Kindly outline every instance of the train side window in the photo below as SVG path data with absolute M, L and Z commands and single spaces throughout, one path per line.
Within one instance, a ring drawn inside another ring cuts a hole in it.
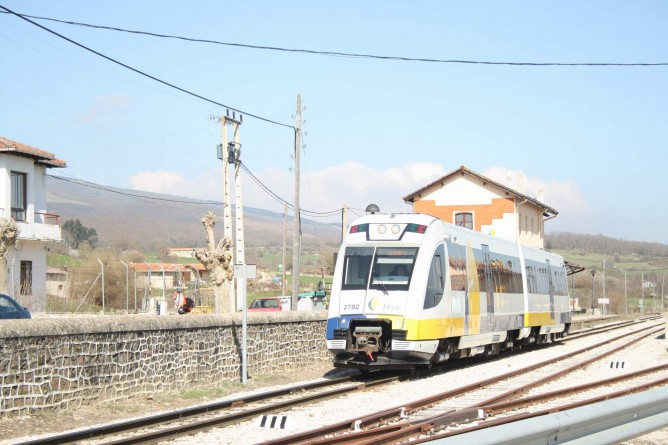
M 426 309 L 432 308 L 438 305 L 442 299 L 445 285 L 444 264 L 444 259 L 445 253 L 442 245 L 437 248 L 437 249 L 432 259 L 427 284 L 423 308 Z
M 449 266 L 451 286 L 451 289 L 457 291 L 462 291 L 466 290 L 466 264 L 465 247 L 448 242 Z

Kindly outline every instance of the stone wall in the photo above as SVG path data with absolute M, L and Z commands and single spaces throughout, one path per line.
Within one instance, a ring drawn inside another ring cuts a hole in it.
M 181 388 L 184 384 L 207 385 L 221 380 L 241 381 L 241 358 L 242 326 L 241 315 L 138 316 L 98 316 L 54 319 L 4 320 L 0 323 L 0 416 L 26 414 L 36 410 L 74 407 L 100 400 L 116 401 Z M 248 375 L 296 369 L 320 361 L 329 360 L 325 342 L 326 311 L 248 314 Z
M 241 359 L 242 325 L 241 316 L 205 315 L 170 316 L 131 315 L 127 316 L 84 316 L 54 319 L 4 320 L 0 321 L 0 416 L 24 414 L 43 409 L 58 409 L 86 405 L 98 400 L 121 401 L 133 396 L 149 396 L 158 392 L 180 389 L 185 385 L 207 386 L 218 381 L 241 381 Z M 294 370 L 316 362 L 330 360 L 325 341 L 326 311 L 248 314 L 248 375 Z M 577 317 L 572 329 L 580 329 L 586 325 L 599 323 L 615 317 Z

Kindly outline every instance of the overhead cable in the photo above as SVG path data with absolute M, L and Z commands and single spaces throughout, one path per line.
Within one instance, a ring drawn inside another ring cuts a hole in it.
M 209 200 L 201 200 L 193 198 L 192 200 L 184 199 L 158 197 L 139 194 L 118 190 L 114 188 L 103 186 L 79 179 L 70 179 L 60 176 L 48 175 L 49 177 L 74 184 L 134 198 L 147 201 L 157 201 L 169 203 L 176 203 L 194 205 L 217 206 L 225 206 L 224 202 Z M 283 204 L 287 204 L 291 210 L 294 206 L 281 198 L 266 186 L 245 167 L 242 162 L 241 166 L 244 170 L 261 188 L 276 200 Z M 301 209 L 301 212 L 312 217 L 328 217 L 336 215 L 340 213 L 342 209 L 333 210 L 328 212 L 318 212 Z
M 574 62 L 570 63 L 554 62 L 517 62 L 450 59 L 407 57 L 399 56 L 341 52 L 337 51 L 323 51 L 298 48 L 290 48 L 229 42 L 165 34 L 134 30 L 108 26 L 90 24 L 15 13 L 10 12 L 23 18 L 31 18 L 56 22 L 71 25 L 135 34 L 194 42 L 253 49 L 327 56 L 411 62 L 454 64 L 506 65 L 507 66 L 580 66 L 603 67 L 607 66 L 628 67 L 641 67 L 668 66 L 668 62 L 646 63 L 593 62 Z M 257 116 L 252 116 L 263 120 Z M 286 124 L 278 124 L 286 126 Z
M 87 187 L 105 191 L 125 196 L 137 198 L 146 200 L 150 200 L 197 205 L 215 205 L 224 206 L 224 202 L 214 201 L 205 201 L 194 199 L 190 200 L 166 198 L 143 195 L 120 191 L 113 188 L 103 186 L 79 179 L 70 179 L 58 176 L 48 175 L 49 177 L 63 181 Z
M 279 196 L 263 183 L 247 168 L 243 162 L 240 162 L 241 167 L 257 185 L 273 198 L 275 200 L 280 203 L 288 206 L 288 208 L 294 211 L 294 205 Z M 329 211 L 323 212 L 319 212 L 308 210 L 302 209 L 299 211 L 312 217 L 331 217 L 340 214 L 342 211 L 342 209 L 337 209 Z
M 294 126 L 282 123 L 251 113 L 221 103 L 190 91 L 158 78 L 154 76 L 130 66 L 111 57 L 105 55 L 84 45 L 35 22 L 31 20 L 26 16 L 17 13 L 1 5 L 0 6 L 2 9 L 58 37 L 107 60 L 123 67 L 143 76 L 189 95 L 221 107 L 236 111 L 244 115 L 269 123 L 289 128 L 295 128 Z

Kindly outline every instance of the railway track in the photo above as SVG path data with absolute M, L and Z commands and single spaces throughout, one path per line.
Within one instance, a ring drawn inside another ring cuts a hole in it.
M 42 438 L 25 443 L 31 444 L 78 443 L 131 444 L 140 443 L 154 443 L 207 430 L 241 423 L 265 414 L 280 413 L 297 406 L 302 406 L 360 391 L 378 390 L 384 386 L 411 378 L 410 373 L 395 373 L 391 375 L 374 375 L 367 379 L 362 379 L 358 376 L 350 376 L 291 387 L 267 393 L 244 397 L 100 427 Z M 425 400 L 413 402 L 369 416 L 344 422 L 337 426 L 330 426 L 321 431 L 308 433 L 310 439 L 300 439 L 292 436 L 282 440 L 270 441 L 266 443 L 295 443 L 300 440 L 312 440 L 334 434 L 353 431 L 386 424 L 390 419 L 401 419 L 410 413 L 412 422 L 418 422 L 418 410 L 427 423 L 434 417 L 444 416 L 443 412 L 439 412 L 437 396 Z M 475 402 L 461 399 L 457 408 L 450 407 L 446 411 L 461 416 L 468 411 L 480 409 Z M 454 369 L 468 366 L 474 361 L 458 361 L 445 368 L 434 368 L 433 373 L 450 372 Z M 618 329 L 628 327 L 633 323 L 619 322 L 609 324 L 606 329 Z M 607 340 L 601 344 L 616 342 L 624 343 L 629 333 L 612 340 Z M 493 384 L 489 378 L 490 382 L 478 382 L 475 386 L 485 388 Z M 578 336 L 601 331 L 590 329 L 579 331 Z M 573 355 L 589 353 L 582 349 L 571 355 L 571 360 L 578 361 Z M 459 388 L 462 394 L 473 391 L 473 387 Z M 610 347 L 608 355 L 624 346 Z M 494 377 L 500 380 L 511 378 L 505 374 Z M 595 347 L 583 348 L 591 351 Z M 426 408 L 420 409 L 422 403 Z M 554 378 L 547 376 L 542 379 Z M 582 361 L 579 366 L 585 366 Z
M 410 372 L 386 372 L 375 378 L 357 375 L 341 377 L 329 380 L 314 382 L 208 404 L 112 424 L 60 434 L 28 441 L 22 443 L 26 445 L 49 445 L 73 443 L 82 443 L 87 440 L 96 440 L 102 443 L 102 439 L 112 436 L 126 434 L 149 428 L 160 428 L 156 431 L 134 434 L 132 436 L 103 442 L 108 444 L 155 443 L 163 438 L 172 438 L 244 421 L 268 413 L 319 400 L 340 396 L 347 393 L 359 391 L 396 382 L 411 377 Z M 177 424 L 166 429 L 160 426 Z
M 566 388 L 550 391 L 534 391 L 539 387 L 558 379 L 563 383 L 566 376 L 570 376 L 583 367 L 604 359 L 614 353 L 663 330 L 663 324 L 656 324 L 557 357 L 422 399 L 416 400 L 356 419 L 350 419 L 337 424 L 262 443 L 268 445 L 309 443 L 314 444 L 356 444 L 361 445 L 399 443 L 410 438 L 412 443 L 450 436 L 497 424 L 519 420 L 628 394 L 668 383 L 668 363 L 613 378 L 598 380 L 571 386 L 561 383 Z M 520 415 L 508 415 L 514 410 L 528 407 L 532 409 Z M 591 395 L 592 391 L 606 387 L 604 394 Z M 577 402 L 571 401 L 574 393 L 583 394 Z M 522 398 L 518 397 L 533 390 L 535 394 Z M 617 390 L 610 391 L 611 385 L 617 385 Z M 558 403 L 568 397 L 568 402 Z

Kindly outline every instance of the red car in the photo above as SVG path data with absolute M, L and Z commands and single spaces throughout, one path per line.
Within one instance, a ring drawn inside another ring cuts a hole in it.
M 265 297 L 254 299 L 249 306 L 248 311 L 255 312 L 284 311 L 290 311 L 290 296 L 279 296 L 277 297 Z

